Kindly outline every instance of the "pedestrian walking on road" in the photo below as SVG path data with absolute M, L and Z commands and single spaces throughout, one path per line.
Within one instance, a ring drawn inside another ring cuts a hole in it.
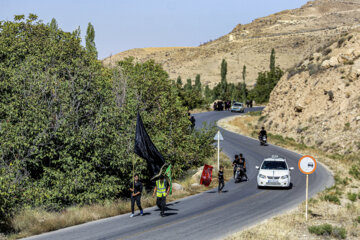
M 222 188 L 223 189 L 225 184 L 223 183 L 225 182 L 224 175 L 224 167 L 222 166 L 221 165 L 218 173 L 218 180 L 219 184 L 218 187 L 218 191 L 219 193 L 222 192 Z
M 233 168 L 233 177 L 235 180 L 236 166 L 236 165 L 240 163 L 240 160 L 238 155 L 235 155 L 234 160 L 232 164 Z
M 164 213 L 166 205 L 166 197 L 169 193 L 170 187 L 165 179 L 164 175 L 160 175 L 160 179 L 156 181 L 156 185 L 153 193 L 153 197 L 155 197 L 155 193 L 156 193 L 157 199 L 156 203 L 160 210 L 161 210 L 160 215 L 160 216 L 164 217 L 165 216 Z
M 141 194 L 143 189 L 143 185 L 142 184 L 139 180 L 139 176 L 136 174 L 134 177 L 134 182 L 131 187 L 130 190 L 132 192 L 131 195 L 131 209 L 132 213 L 130 216 L 130 217 L 134 217 L 134 213 L 135 203 L 135 201 L 140 211 L 140 215 L 143 216 L 143 210 L 141 206 Z

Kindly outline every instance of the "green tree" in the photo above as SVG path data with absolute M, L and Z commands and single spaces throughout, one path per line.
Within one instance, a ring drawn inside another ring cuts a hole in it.
M 38 207 L 54 211 L 58 211 L 68 206 L 88 204 L 127 196 L 128 184 L 131 180 L 132 160 L 136 162 L 136 170 L 149 185 L 149 176 L 145 161 L 138 158 L 132 152 L 136 121 L 136 111 L 140 111 L 149 134 L 168 163 L 172 163 L 175 177 L 181 175 L 190 168 L 202 165 L 204 160 L 213 154 L 212 137 L 215 132 L 214 128 L 192 132 L 183 103 L 178 96 L 178 90 L 161 66 L 152 61 L 134 64 L 131 58 L 120 62 L 114 69 L 104 68 L 91 52 L 81 46 L 81 41 L 76 32 L 68 33 L 37 20 L 36 15 L 31 15 L 26 19 L 18 15 L 14 22 L 8 21 L 0 22 L 0 116 L 0 224 L 9 224 L 12 215 L 23 208 Z
M 205 102 L 208 103 L 212 102 L 213 100 L 213 95 L 212 90 L 208 87 L 210 86 L 206 85 L 205 88 L 204 92 Z
M 97 52 L 95 44 L 95 31 L 93 26 L 89 21 L 85 38 L 86 42 L 86 47 L 87 51 L 95 56 L 96 59 L 97 57 Z
M 190 92 L 191 92 L 193 88 L 192 85 L 192 80 L 189 78 L 188 77 L 186 84 L 184 86 L 184 90 Z
M 278 66 L 275 67 L 275 51 L 273 48 L 270 57 L 270 71 L 260 72 L 258 74 L 255 87 L 251 90 L 250 94 L 252 99 L 253 99 L 257 102 L 260 103 L 268 102 L 270 97 L 270 94 L 277 83 L 283 75 L 284 74 L 280 67 Z
M 274 72 L 275 70 L 275 50 L 273 47 L 271 52 L 270 59 L 270 67 L 269 65 L 270 72 Z
M 182 82 L 181 76 L 178 76 L 177 79 L 176 83 L 178 87 L 180 87 L 181 88 L 183 83 Z
M 197 74 L 195 79 L 195 83 L 194 88 L 197 92 L 201 94 L 201 90 L 202 88 L 200 78 L 200 74 Z
M 226 100 L 228 97 L 228 91 L 227 86 L 228 86 L 226 77 L 227 73 L 227 63 L 225 59 L 223 59 L 221 63 L 221 87 L 220 98 L 224 100 Z
M 243 81 L 242 92 L 242 99 L 244 103 L 247 99 L 246 81 L 246 65 L 243 66 L 242 77 Z
M 51 30 L 56 31 L 58 30 L 58 26 L 57 22 L 55 18 L 52 18 L 51 23 L 50 21 L 50 25 L 49 25 Z

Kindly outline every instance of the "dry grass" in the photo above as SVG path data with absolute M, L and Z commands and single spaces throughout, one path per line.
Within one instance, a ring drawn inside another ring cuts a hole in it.
M 348 239 L 360 239 L 360 225 L 356 220 L 360 215 L 360 182 L 352 177 L 349 173 L 350 166 L 355 162 L 349 159 L 330 158 L 328 154 L 318 149 L 307 147 L 302 144 L 295 143 L 292 139 L 280 138 L 275 136 L 268 138 L 269 142 L 275 144 L 300 152 L 300 154 L 308 154 L 313 156 L 331 170 L 335 177 L 335 186 L 317 194 L 309 202 L 309 220 L 305 223 L 305 207 L 304 203 L 294 210 L 268 220 L 255 226 L 227 237 L 226 240 L 245 239 L 315 239 L 321 239 L 317 236 L 309 233 L 307 227 L 327 223 L 338 227 L 342 227 L 346 229 Z M 245 116 L 241 117 L 225 119 L 219 124 L 223 127 L 251 137 L 261 122 L 258 121 L 260 117 Z M 338 196 L 340 204 L 325 200 L 328 195 Z M 356 200 L 352 201 L 348 199 L 348 193 L 354 193 L 358 196 Z
M 74 207 L 68 208 L 61 212 L 49 212 L 42 209 L 26 209 L 15 216 L 12 220 L 12 224 L 17 233 L 6 237 L 9 239 L 14 239 L 26 237 L 63 228 L 76 225 L 87 222 L 109 217 L 116 216 L 120 214 L 128 213 L 131 211 L 129 199 L 120 199 L 116 201 L 109 201 L 102 204 L 94 204 L 81 207 Z M 174 190 L 172 195 L 168 196 L 167 201 L 169 202 L 208 190 L 211 188 L 217 187 L 217 173 L 214 169 L 213 180 L 209 187 L 205 187 L 201 185 L 197 186 L 191 186 L 195 183 L 199 183 L 200 175 L 195 177 L 190 175 L 179 181 L 175 179 L 174 182 L 181 184 L 184 189 L 180 191 Z M 231 166 L 231 162 L 225 154 L 221 153 L 220 158 L 221 164 L 225 166 L 225 179 L 229 179 L 232 173 Z M 155 206 L 156 198 L 154 198 L 149 194 L 143 194 L 141 202 L 144 208 Z M 212 158 L 207 160 L 206 163 L 217 167 L 217 154 Z M 0 235 L 0 239 L 6 239 L 5 236 Z M 201 175 L 202 169 L 198 169 Z

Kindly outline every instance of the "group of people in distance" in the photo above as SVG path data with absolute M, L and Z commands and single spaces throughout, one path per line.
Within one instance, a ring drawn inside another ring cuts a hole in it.
M 231 101 L 220 101 L 222 100 L 214 102 L 213 107 L 214 111 L 225 111 L 223 110 L 227 111 L 230 110 L 231 106 Z
M 213 106 L 213 110 L 216 111 L 229 111 L 231 107 L 231 101 L 223 101 L 219 100 L 219 101 L 214 102 Z M 252 108 L 253 106 L 253 100 L 246 100 L 246 107 L 248 108 Z M 233 103 L 235 102 L 234 100 Z

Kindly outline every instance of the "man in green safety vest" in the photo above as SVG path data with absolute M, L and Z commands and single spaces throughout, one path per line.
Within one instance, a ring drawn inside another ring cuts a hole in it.
M 160 215 L 161 216 L 163 217 L 166 204 L 166 197 L 169 193 L 170 187 L 166 180 L 165 179 L 164 175 L 161 175 L 159 179 L 159 180 L 156 181 L 156 185 L 153 194 L 153 196 L 154 198 L 156 193 L 157 200 L 156 203 L 160 210 L 161 210 Z

